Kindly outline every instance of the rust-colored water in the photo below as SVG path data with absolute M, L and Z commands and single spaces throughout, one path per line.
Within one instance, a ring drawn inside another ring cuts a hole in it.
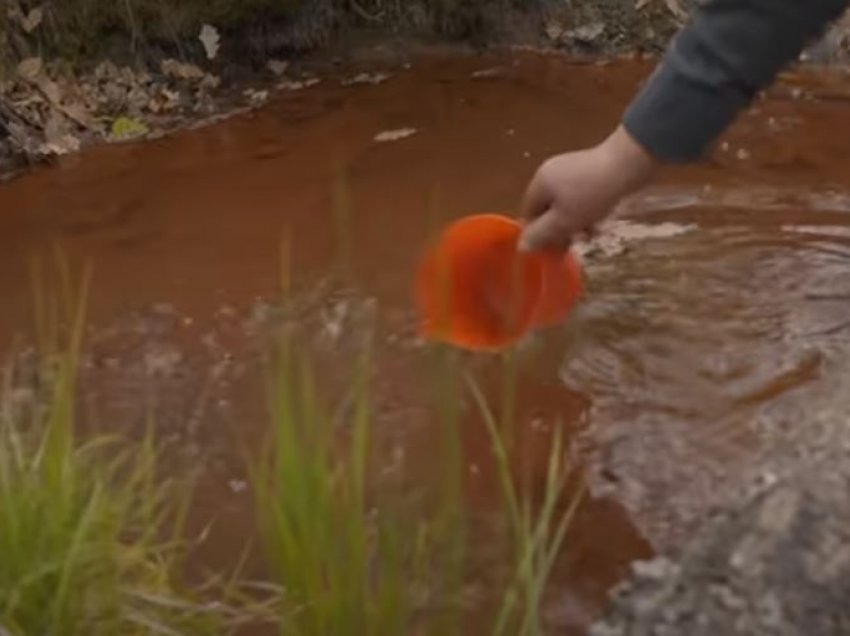
M 596 143 L 612 126 L 649 68 L 645 64 L 584 65 L 551 56 L 424 58 L 379 86 L 342 86 L 335 77 L 309 91 L 281 94 L 262 110 L 210 127 L 147 143 L 95 148 L 0 187 L 0 333 L 6 341 L 29 326 L 29 258 L 59 237 L 75 256 L 90 256 L 95 266 L 87 403 L 106 427 L 136 427 L 153 399 L 178 458 L 205 476 L 194 516 L 199 527 L 215 521 L 201 556 L 207 565 L 231 563 L 253 531 L 239 452 L 259 440 L 266 426 L 256 361 L 262 330 L 279 319 L 268 305 L 281 278 L 281 238 L 291 237 L 293 287 L 328 384 L 338 383 L 363 325 L 377 319 L 380 334 L 375 379 L 381 445 L 412 475 L 428 480 L 437 450 L 419 372 L 426 354 L 412 337 L 411 281 L 419 250 L 429 232 L 450 217 L 482 211 L 511 211 L 536 165 L 550 153 Z M 793 77 L 744 116 L 711 162 L 669 172 L 658 187 L 632 200 L 625 213 L 649 227 L 673 223 L 669 236 L 634 241 L 624 253 L 588 262 L 588 296 L 569 325 L 534 336 L 517 351 L 515 437 L 532 471 L 543 470 L 551 428 L 558 422 L 569 431 L 597 495 L 585 504 L 570 534 L 547 615 L 559 633 L 580 633 L 604 605 L 607 590 L 656 545 L 676 545 L 708 507 L 722 502 L 722 492 L 758 447 L 763 424 L 827 396 L 820 379 L 831 372 L 830 358 L 843 355 L 848 296 L 843 282 L 850 257 L 850 147 L 843 132 L 850 127 L 849 83 L 826 73 L 819 78 Z M 498 506 L 487 433 L 470 414 L 464 419 L 469 507 L 485 514 Z M 478 378 L 489 398 L 502 399 L 500 360 L 466 355 L 460 364 Z M 416 128 L 414 136 L 385 144 L 373 140 L 382 130 Z

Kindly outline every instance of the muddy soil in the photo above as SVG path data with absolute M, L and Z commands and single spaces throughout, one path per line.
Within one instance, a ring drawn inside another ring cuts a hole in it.
M 211 126 L 149 142 L 90 148 L 0 186 L 0 332 L 4 342 L 25 343 L 31 326 L 29 272 L 32 257 L 59 240 L 75 259 L 91 258 L 96 270 L 84 380 L 90 419 L 103 428 L 142 429 L 153 404 L 159 429 L 170 441 L 173 470 L 197 472 L 203 487 L 192 514 L 194 530 L 212 527 L 197 559 L 207 567 L 232 564 L 253 532 L 241 450 L 254 448 L 266 431 L 260 359 L 268 333 L 287 321 L 299 324 L 329 387 L 344 385 L 347 367 L 365 331 L 378 333 L 374 380 L 384 472 L 424 484 L 433 478 L 434 425 L 421 374 L 430 349 L 416 337 L 409 289 L 418 251 L 431 231 L 452 217 L 479 211 L 511 211 L 536 164 L 552 152 L 589 145 L 605 136 L 652 65 L 641 61 L 592 64 L 557 55 L 503 54 L 419 57 L 408 67 L 378 62 L 326 75 L 318 86 L 272 94 L 266 106 Z M 564 426 L 592 492 L 568 538 L 546 613 L 553 633 L 585 633 L 606 607 L 608 590 L 628 576 L 633 561 L 681 551 L 714 514 L 741 519 L 729 506 L 748 506 L 747 485 L 793 469 L 815 413 L 840 411 L 848 350 L 846 270 L 850 255 L 850 156 L 840 134 L 850 120 L 850 85 L 842 73 L 792 73 L 744 115 L 706 164 L 669 171 L 658 185 L 628 201 L 602 241 L 583 252 L 589 293 L 566 325 L 530 336 L 517 350 L 517 414 L 514 429 L 529 471 L 543 470 L 552 427 Z M 484 526 L 499 505 L 487 434 L 470 409 L 464 427 L 468 505 Z M 495 401 L 503 394 L 501 360 L 477 355 L 457 359 Z M 292 245 L 290 307 L 279 307 L 281 242 Z M 501 568 L 499 537 L 489 537 L 474 558 L 485 575 Z M 380 83 L 348 81 L 362 72 L 386 74 Z M 728 545 L 708 529 L 698 545 Z M 691 581 L 705 573 L 682 566 Z

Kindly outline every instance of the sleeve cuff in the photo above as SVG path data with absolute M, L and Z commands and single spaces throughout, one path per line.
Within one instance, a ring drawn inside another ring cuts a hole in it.
M 740 111 L 747 106 L 752 97 L 752 93 L 733 86 L 712 86 L 691 77 L 687 70 L 682 68 L 682 60 L 672 51 L 658 67 L 638 95 L 625 112 L 622 122 L 629 134 L 649 153 L 662 162 L 671 163 L 685 163 L 698 160 L 704 155 L 710 145 L 734 120 Z

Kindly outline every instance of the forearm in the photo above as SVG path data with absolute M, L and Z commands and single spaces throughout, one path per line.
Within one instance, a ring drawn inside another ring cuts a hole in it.
M 696 10 L 691 21 L 675 39 L 660 65 L 625 113 L 623 123 L 626 130 L 643 148 L 657 159 L 666 162 L 684 162 L 698 159 L 706 149 L 734 120 L 740 111 L 748 105 L 759 91 L 771 83 L 780 70 L 798 57 L 805 46 L 820 34 L 830 22 L 838 17 L 847 4 L 847 0 L 710 0 Z

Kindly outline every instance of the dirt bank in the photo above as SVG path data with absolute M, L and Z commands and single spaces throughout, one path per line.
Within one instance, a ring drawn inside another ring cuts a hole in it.
M 250 3 L 189 1 L 175 5 L 147 0 L 132 0 L 119 4 L 110 2 L 13 0 L 0 20 L 0 178 L 17 169 L 72 152 L 89 143 L 158 136 L 179 127 L 261 105 L 276 87 L 300 88 L 318 80 L 313 70 L 356 60 L 393 60 L 398 64 L 423 47 L 449 45 L 461 50 L 520 46 L 594 59 L 660 53 L 687 17 L 687 3 L 680 0 L 578 0 L 568 3 L 552 0 L 419 0 L 412 2 L 317 0 L 254 0 Z M 806 58 L 819 63 L 844 59 L 847 40 L 845 26 L 839 26 L 809 50 Z
M 3 50 L 10 63 L 38 54 L 50 59 L 60 56 L 80 64 L 107 58 L 120 65 L 176 55 L 197 62 L 204 58 L 204 47 L 195 39 L 205 23 L 214 26 L 222 33 L 222 53 L 227 60 L 250 61 L 261 67 L 268 58 L 310 53 L 363 38 L 365 33 L 373 33 L 384 41 L 422 39 L 463 42 L 481 46 L 502 43 L 538 43 L 543 41 L 595 51 L 663 46 L 668 35 L 685 14 L 678 0 L 651 0 L 635 3 L 631 0 L 581 0 L 567 3 L 556 0 L 415 0 L 411 2 L 390 2 L 386 0 L 254 0 L 250 2 L 190 0 L 176 4 L 142 0 L 115 3 L 104 0 L 77 0 L 37 2 L 33 0 L 10 0 L 10 8 L 0 28 L 7 45 Z
M 262 104 L 276 87 L 300 88 L 315 81 L 316 64 L 338 66 L 351 59 L 392 60 L 398 65 L 414 50 L 440 43 L 469 49 L 520 45 L 556 49 L 580 56 L 660 50 L 683 17 L 674 3 L 648 2 L 637 9 L 631 0 L 582 1 L 568 4 L 551 0 L 426 0 L 394 4 L 383 0 L 298 2 L 259 0 L 249 3 L 184 2 L 177 6 L 144 0 L 123 3 L 78 1 L 37 3 L 14 0 L 0 22 L 0 172 L 68 154 L 91 142 L 155 136 L 180 126 Z

